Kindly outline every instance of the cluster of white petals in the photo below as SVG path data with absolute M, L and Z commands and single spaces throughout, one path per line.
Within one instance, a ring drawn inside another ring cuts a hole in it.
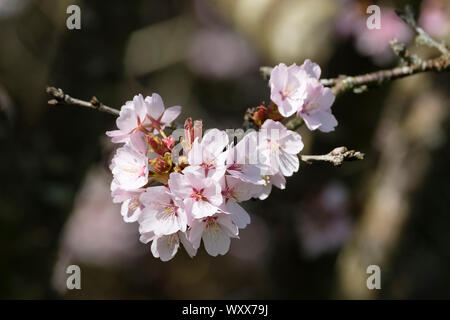
M 207 253 L 213 256 L 223 255 L 229 251 L 231 238 L 238 238 L 239 230 L 245 228 L 250 222 L 250 216 L 241 204 L 253 198 L 264 200 L 270 195 L 273 185 L 281 189 L 285 189 L 286 179 L 299 170 L 299 153 L 303 148 L 302 138 L 298 133 L 287 129 L 282 123 L 269 118 L 264 121 L 258 131 L 252 130 L 235 143 L 235 136 L 218 129 L 211 129 L 202 134 L 202 122 L 187 119 L 183 131 L 166 136 L 164 128 L 177 118 L 182 108 L 177 106 L 165 109 L 162 99 L 157 93 L 150 97 L 136 96 L 122 107 L 117 123 L 118 130 L 106 132 L 114 143 L 124 143 L 114 154 L 110 167 L 114 177 L 111 186 L 113 201 L 122 204 L 121 213 L 125 222 L 138 222 L 142 243 L 151 243 L 151 253 L 163 261 L 168 261 L 176 255 L 181 243 L 190 257 L 195 256 L 202 242 Z M 327 131 L 334 129 L 336 122 L 329 109 L 334 99 L 333 95 L 318 82 L 321 68 L 307 60 L 301 67 L 280 65 L 273 70 L 270 82 L 272 89 L 272 98 L 284 116 L 296 113 L 302 116 L 309 128 Z
M 278 65 L 272 70 L 269 82 L 271 89 L 271 100 L 277 104 L 280 114 L 286 117 L 296 114 L 302 118 L 309 129 L 314 130 L 318 129 L 323 132 L 332 132 L 337 125 L 337 121 L 331 112 L 331 107 L 335 100 L 335 96 L 330 88 L 324 87 L 319 81 L 321 73 L 320 67 L 316 64 L 307 59 L 300 67 L 295 64 L 288 66 L 282 63 Z

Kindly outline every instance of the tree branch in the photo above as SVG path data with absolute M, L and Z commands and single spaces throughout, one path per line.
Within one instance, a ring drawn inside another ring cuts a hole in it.
M 426 45 L 430 47 L 435 48 L 440 51 L 443 56 L 449 56 L 449 51 L 446 45 L 443 41 L 441 42 L 435 40 L 421 28 L 417 24 L 414 15 L 413 11 L 410 5 L 407 5 L 404 12 L 397 12 L 397 15 L 406 23 L 412 28 L 413 28 L 417 35 L 416 40 L 417 45 Z
M 450 56 L 442 55 L 440 57 L 423 61 L 413 65 L 397 67 L 392 69 L 382 70 L 361 75 L 353 76 L 342 75 L 336 78 L 324 79 L 319 80 L 324 86 L 331 87 L 336 96 L 348 91 L 352 91 L 356 93 L 360 93 L 366 90 L 370 86 L 380 85 L 386 82 L 412 75 L 418 73 L 434 71 L 435 72 L 442 72 L 450 70 Z M 269 77 L 272 68 L 268 67 L 261 67 L 260 70 L 264 77 Z
M 62 89 L 53 87 L 47 87 L 46 92 L 53 98 L 48 101 L 48 105 L 59 105 L 63 104 L 80 106 L 89 108 L 104 112 L 117 116 L 119 116 L 119 110 L 109 107 L 103 104 L 94 96 L 89 102 L 72 97 L 64 93 Z
M 51 105 L 59 105 L 64 104 L 85 107 L 108 113 L 119 117 L 119 110 L 104 105 L 94 96 L 89 102 L 72 97 L 64 92 L 62 89 L 53 87 L 47 87 L 47 92 L 52 98 L 47 103 Z M 304 162 L 310 164 L 314 161 L 320 161 L 329 162 L 336 166 L 340 166 L 345 161 L 361 160 L 364 159 L 364 154 L 358 151 L 353 150 L 349 150 L 345 147 L 339 147 L 324 155 L 299 155 L 299 159 Z M 303 124 L 302 118 L 297 117 L 290 120 L 286 125 L 287 128 L 295 131 Z
M 400 18 L 404 20 L 417 34 L 416 41 L 416 45 L 425 45 L 436 49 L 442 54 L 439 57 L 423 61 L 415 55 L 411 55 L 406 49 L 405 45 L 400 43 L 394 38 L 390 43 L 393 50 L 402 60 L 407 61 L 407 65 L 385 70 L 378 71 L 361 75 L 353 76 L 341 75 L 335 78 L 327 79 L 321 79 L 320 81 L 324 86 L 331 87 L 336 96 L 348 91 L 352 91 L 355 93 L 360 93 L 365 91 L 370 87 L 380 85 L 385 82 L 390 81 L 419 73 L 432 71 L 437 72 L 450 71 L 450 52 L 445 43 L 435 40 L 416 24 L 411 7 L 407 6 L 404 12 L 397 12 Z M 269 78 L 273 68 L 264 66 L 259 69 L 265 79 Z
M 345 147 L 337 147 L 327 154 L 323 155 L 299 155 L 299 159 L 304 162 L 309 164 L 313 161 L 320 161 L 329 162 L 336 166 L 340 166 L 345 161 L 349 161 L 360 160 L 364 159 L 365 154 L 358 151 L 353 150 L 349 150 Z
M 337 95 L 351 90 L 356 93 L 360 93 L 369 87 L 369 86 L 380 85 L 385 82 L 390 81 L 408 76 L 419 73 L 433 71 L 435 72 L 450 71 L 450 57 L 446 56 L 441 56 L 437 58 L 419 62 L 421 63 L 406 66 L 398 67 L 391 69 L 374 72 L 357 76 L 339 76 L 338 78 L 330 79 L 324 79 L 323 84 L 327 86 L 331 86 L 334 93 Z

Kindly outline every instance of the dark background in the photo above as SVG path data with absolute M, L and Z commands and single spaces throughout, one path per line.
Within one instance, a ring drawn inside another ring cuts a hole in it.
M 355 37 L 344 35 L 337 26 L 351 6 L 360 6 L 360 17 L 366 18 L 365 9 L 371 2 L 323 0 L 211 1 L 86 1 L 2 0 L 0 4 L 0 178 L 0 297 L 11 299 L 52 298 L 88 299 L 93 298 L 173 298 L 177 299 L 294 298 L 450 298 L 450 204 L 449 170 L 450 150 L 448 113 L 449 74 L 424 74 L 397 81 L 358 95 L 350 93 L 338 98 L 332 109 L 340 125 L 330 134 L 300 130 L 305 143 L 304 154 L 322 154 L 342 145 L 365 152 L 367 159 L 335 168 L 327 164 L 301 165 L 299 173 L 288 179 L 287 190 L 274 190 L 267 200 L 246 203 L 253 223 L 241 232 L 226 256 L 209 257 L 202 248 L 192 260 L 181 250 L 172 261 L 164 263 L 152 257 L 149 247 L 138 242 L 137 225 L 122 222 L 118 205 L 113 205 L 109 193 L 110 174 L 107 169 L 114 148 L 103 133 L 115 127 L 114 116 L 73 106 L 47 106 L 46 85 L 58 86 L 74 97 L 88 100 L 95 95 L 105 104 L 118 108 L 137 93 L 148 95 L 159 92 L 167 106 L 183 105 L 183 113 L 177 120 L 181 125 L 186 117 L 202 118 L 205 128 L 240 128 L 246 109 L 269 101 L 270 92 L 258 66 L 297 62 L 310 58 L 322 66 L 322 77 L 362 73 L 395 66 L 399 60 L 393 56 L 382 63 L 355 47 Z M 82 271 L 82 290 L 65 291 L 66 266 L 78 264 Z M 366 288 L 366 267 L 373 264 L 381 266 L 382 289 L 371 291 Z M 81 7 L 81 30 L 68 30 L 66 9 L 72 3 Z M 411 3 L 421 15 L 421 1 L 377 1 L 382 9 Z M 436 56 L 436 51 L 421 48 L 416 51 L 423 57 Z M 449 2 L 440 0 L 448 22 Z M 361 28 L 355 21 L 348 28 Z

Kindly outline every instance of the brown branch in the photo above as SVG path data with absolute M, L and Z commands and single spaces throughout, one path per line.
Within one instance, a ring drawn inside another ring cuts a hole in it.
M 379 85 L 385 82 L 390 81 L 408 76 L 419 73 L 432 71 L 437 72 L 450 71 L 450 56 L 439 56 L 441 57 L 420 62 L 420 63 L 408 66 L 397 67 L 392 69 L 379 71 L 357 76 L 348 76 L 342 75 L 333 79 L 325 79 L 320 82 L 327 86 L 331 86 L 333 91 L 337 95 L 352 90 L 356 93 L 358 93 L 370 86 Z
M 416 21 L 414 17 L 414 13 L 411 6 L 407 5 L 404 12 L 397 12 L 397 15 L 414 30 L 417 35 L 416 40 L 416 44 L 421 45 L 425 45 L 436 49 L 441 52 L 442 55 L 448 57 L 450 53 L 444 41 L 440 42 L 434 39 L 427 33 L 423 29 L 418 26 Z
M 324 86 L 331 87 L 336 96 L 348 91 L 352 91 L 355 93 L 360 93 L 365 91 L 370 87 L 380 85 L 383 83 L 415 74 L 425 72 L 441 72 L 450 70 L 450 51 L 443 41 L 440 42 L 434 39 L 418 26 L 415 20 L 411 7 L 407 6 L 404 12 L 398 12 L 399 17 L 405 21 L 417 34 L 416 41 L 416 45 L 425 45 L 429 47 L 437 49 L 441 54 L 439 57 L 423 61 L 415 55 L 411 55 L 407 50 L 404 44 L 399 43 L 395 38 L 390 43 L 393 50 L 399 57 L 407 63 L 407 65 L 385 70 L 378 71 L 361 75 L 353 76 L 341 75 L 335 78 L 327 79 L 321 79 L 320 81 Z M 264 66 L 259 69 L 265 79 L 269 78 L 273 68 Z
M 327 154 L 323 155 L 299 155 L 299 159 L 304 162 L 309 164 L 314 161 L 320 161 L 329 162 L 336 166 L 340 166 L 345 161 L 349 161 L 360 160 L 364 159 L 364 153 L 357 151 L 353 150 L 349 150 L 345 147 L 337 147 Z
M 109 107 L 103 104 L 94 96 L 89 102 L 72 97 L 64 93 L 62 89 L 53 87 L 47 87 L 46 92 L 53 98 L 48 101 L 48 105 L 59 105 L 63 104 L 80 106 L 89 108 L 104 112 L 117 116 L 119 115 L 119 110 Z
M 297 131 L 304 123 L 303 119 L 300 117 L 294 117 L 288 121 L 285 125 L 288 130 Z
M 397 67 L 392 69 L 382 70 L 361 75 L 353 76 L 342 75 L 336 78 L 324 79 L 319 80 L 324 86 L 331 87 L 334 93 L 338 95 L 348 91 L 352 91 L 359 94 L 370 86 L 380 85 L 386 82 L 405 77 L 415 74 L 425 72 L 442 72 L 450 70 L 450 56 L 442 55 L 440 57 L 419 62 L 419 63 L 407 66 Z M 264 77 L 270 75 L 272 68 L 268 67 L 261 67 L 260 70 Z

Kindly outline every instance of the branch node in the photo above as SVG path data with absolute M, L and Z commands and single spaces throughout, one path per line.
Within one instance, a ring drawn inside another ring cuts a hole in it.
M 101 105 L 101 104 L 97 97 L 95 96 L 94 95 L 90 101 L 91 105 L 97 108 L 98 109 Z

